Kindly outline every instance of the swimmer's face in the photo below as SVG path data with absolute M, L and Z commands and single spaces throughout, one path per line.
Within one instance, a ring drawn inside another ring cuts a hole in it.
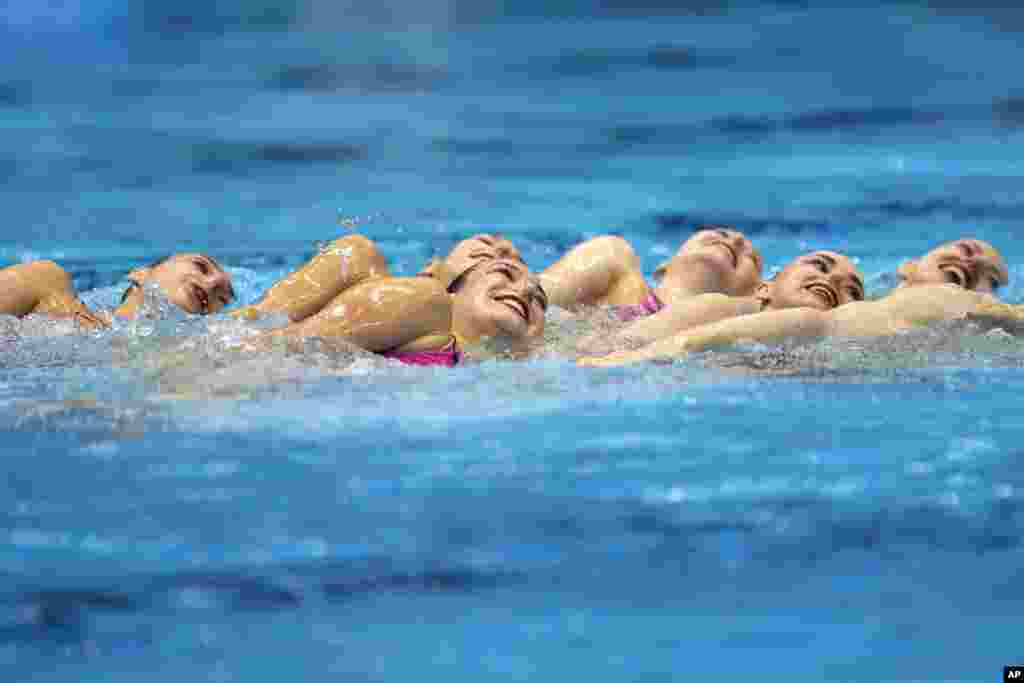
M 466 275 L 453 296 L 453 317 L 457 319 L 457 326 L 468 336 L 477 338 L 488 337 L 503 337 L 517 343 L 524 343 L 543 334 L 547 299 L 538 282 L 521 262 L 510 259 L 494 259 L 482 263 Z
M 231 303 L 235 297 L 230 276 L 217 262 L 210 257 L 202 254 L 178 254 L 155 266 L 143 271 L 141 279 L 148 283 L 156 282 L 169 300 L 190 314 L 210 314 L 218 312 Z
M 1006 264 L 1001 255 L 991 244 L 975 239 L 961 239 L 937 247 L 916 261 L 903 264 L 900 269 L 900 274 L 904 279 L 902 284 L 906 286 L 925 284 L 953 284 L 971 290 L 989 293 L 1008 283 L 1008 272 Z
M 828 310 L 853 301 L 864 300 L 863 278 L 849 258 L 837 253 L 828 251 L 817 251 L 799 257 L 790 263 L 772 280 L 763 284 L 759 290 L 767 308 L 778 309 L 805 307 Z
M 500 235 L 484 234 L 479 234 L 458 243 L 451 251 L 445 259 L 445 265 L 450 273 L 457 276 L 484 260 L 493 259 L 508 259 L 522 263 L 522 258 L 517 248 L 508 240 Z
M 763 262 L 761 256 L 746 237 L 738 231 L 722 228 L 713 228 L 699 231 L 689 238 L 679 250 L 678 255 L 699 256 L 706 266 L 718 270 L 723 284 L 722 293 L 734 296 L 747 296 L 753 293 L 762 280 Z

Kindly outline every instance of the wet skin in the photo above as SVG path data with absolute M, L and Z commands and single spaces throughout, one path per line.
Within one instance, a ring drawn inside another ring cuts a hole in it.
M 689 294 L 716 292 L 732 296 L 749 296 L 762 283 L 763 260 L 760 254 L 741 232 L 726 228 L 712 228 L 699 231 L 688 239 L 673 258 L 656 272 L 662 275 L 661 288 L 667 289 L 672 286 Z M 667 293 L 665 298 L 674 298 Z
M 702 294 L 675 301 L 655 314 L 638 319 L 613 333 L 583 338 L 577 348 L 585 352 L 600 352 L 615 348 L 648 344 L 693 328 L 731 318 L 767 311 L 798 307 L 808 307 L 825 310 L 863 298 L 863 279 L 851 261 L 843 255 L 826 251 L 818 251 L 798 257 L 785 266 L 775 278 L 760 283 L 750 296 L 731 296 L 720 293 Z M 720 246 L 706 242 L 709 247 L 724 253 Z
M 1002 255 L 991 244 L 976 239 L 966 238 L 940 245 L 915 261 L 909 261 L 900 266 L 899 273 L 903 279 L 901 286 L 914 286 L 928 284 L 952 284 L 974 291 L 991 293 L 1008 283 L 1008 270 Z
M 716 226 L 701 230 L 690 237 L 670 260 L 656 269 L 655 276 L 660 280 L 652 291 L 665 304 L 706 293 L 721 293 L 733 296 L 751 295 L 761 281 L 762 257 L 742 233 L 728 228 Z M 542 281 L 553 303 L 570 310 L 589 305 L 634 305 L 642 303 L 652 292 L 642 273 L 639 258 L 626 240 L 615 236 L 601 236 L 578 245 L 541 274 Z
M 337 239 L 322 248 L 307 262 L 274 284 L 258 302 L 237 311 L 235 315 L 249 317 L 269 313 L 286 314 L 292 322 L 299 322 L 319 312 L 336 297 L 350 288 L 368 280 L 391 277 L 386 260 L 374 242 L 362 235 L 352 234 Z M 483 260 L 498 258 L 504 255 L 520 260 L 519 253 L 509 241 L 499 236 L 480 234 L 459 242 L 445 259 L 435 259 L 421 273 L 435 278 L 445 287 L 461 273 Z
M 195 315 L 217 314 L 236 299 L 230 276 L 215 260 L 204 254 L 188 253 L 175 255 L 155 266 L 135 270 L 128 277 L 138 285 L 157 284 L 169 301 L 188 313 Z M 142 292 L 134 288 L 116 310 L 115 314 L 134 318 L 143 299 Z
M 502 337 L 520 347 L 543 335 L 547 298 L 539 283 L 520 261 L 506 258 L 482 261 L 472 268 L 456 285 L 457 289 L 452 295 L 453 311 L 453 328 L 460 339 L 470 342 L 485 338 Z
M 997 251 L 979 240 L 958 240 L 933 250 L 916 262 L 909 262 L 900 269 L 905 283 L 882 299 L 862 302 L 863 286 L 853 275 L 852 265 L 839 261 L 829 252 L 818 252 L 799 259 L 776 278 L 778 290 L 771 293 L 777 300 L 761 312 L 708 323 L 656 340 L 635 351 L 615 352 L 602 357 L 581 359 L 582 365 L 615 365 L 684 356 L 689 353 L 733 344 L 741 340 L 774 343 L 787 339 L 818 339 L 826 337 L 872 337 L 885 336 L 938 322 L 967 318 L 1013 330 L 1022 330 L 1024 307 L 1000 304 L 990 292 L 1007 281 L 1006 267 Z
M 230 277 L 213 258 L 200 254 L 178 254 L 159 264 L 136 269 L 128 275 L 132 283 L 114 314 L 121 317 L 132 318 L 137 315 L 144 298 L 141 286 L 156 282 L 167 299 L 190 314 L 216 313 L 234 300 Z M 37 261 L 8 267 L 0 271 L 0 312 L 21 317 L 32 314 L 40 314 L 60 318 L 72 317 L 86 328 L 103 327 L 109 323 L 109 318 L 88 309 L 78 298 L 69 275 L 62 267 L 51 261 Z
M 521 262 L 505 259 L 483 260 L 458 280 L 455 293 L 449 293 L 436 278 L 416 277 L 404 278 L 382 277 L 365 280 L 342 292 L 314 315 L 268 334 L 272 336 L 341 339 L 373 352 L 439 350 L 448 346 L 454 336 L 459 342 L 471 344 L 486 338 L 501 338 L 518 348 L 525 348 L 531 340 L 543 334 L 546 302 L 542 292 Z
M 852 261 L 843 255 L 828 251 L 816 251 L 799 257 L 786 266 L 770 283 L 765 283 L 760 289 L 759 296 L 764 302 L 764 309 L 782 309 L 804 307 L 828 310 L 850 302 L 864 300 L 864 289 L 863 278 Z
M 500 235 L 482 233 L 473 236 L 456 244 L 445 259 L 446 264 L 451 271 L 457 275 L 461 274 L 481 261 L 491 259 L 500 259 L 516 261 L 523 265 L 523 260 L 517 248 L 506 238 Z

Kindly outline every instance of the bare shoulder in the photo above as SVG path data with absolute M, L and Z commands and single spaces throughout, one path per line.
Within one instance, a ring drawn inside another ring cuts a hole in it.
M 387 276 L 366 281 L 355 286 L 353 290 L 360 290 L 392 293 L 399 296 L 412 296 L 448 300 L 448 295 L 442 282 L 436 278 L 424 276 L 402 277 Z
M 52 260 L 38 260 L 14 265 L 4 268 L 1 272 L 28 278 L 34 281 L 58 284 L 70 283 L 71 277 L 64 268 Z
M 407 310 L 411 307 L 436 309 L 446 311 L 450 310 L 451 300 L 442 283 L 436 279 L 422 276 L 408 277 L 389 277 L 373 278 L 357 284 L 339 295 L 335 302 L 361 303 L 367 307 L 393 311 Z
M 951 285 L 925 285 L 902 288 L 875 303 L 885 305 L 894 314 L 914 324 L 927 324 L 932 322 L 962 318 L 979 306 L 992 298 L 988 295 L 961 288 Z
M 947 320 L 959 319 L 966 316 L 992 297 L 953 285 L 924 285 L 901 288 L 878 300 L 849 303 L 832 310 L 829 314 L 833 334 L 844 336 L 878 336 L 895 333 L 901 330 Z

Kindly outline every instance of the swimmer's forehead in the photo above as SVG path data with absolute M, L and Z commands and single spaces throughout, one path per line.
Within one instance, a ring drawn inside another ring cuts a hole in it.
M 223 270 L 222 266 L 212 257 L 206 254 L 195 252 L 188 252 L 186 253 L 180 253 L 172 255 L 169 260 L 196 260 L 205 262 L 215 267 L 216 269 Z
M 837 252 L 826 250 L 818 250 L 799 255 L 793 262 L 804 261 L 811 259 L 823 259 L 831 265 L 845 265 L 855 269 L 852 260 L 846 256 Z
M 730 237 L 736 234 L 746 239 L 746 235 L 741 231 L 734 227 L 723 225 L 704 225 L 697 228 L 690 236 L 687 241 L 703 237 L 714 235 L 722 237 Z
M 451 249 L 453 253 L 461 249 L 466 249 L 478 244 L 493 248 L 498 246 L 509 247 L 518 253 L 518 251 L 513 243 L 505 237 L 499 234 L 480 233 L 460 241 Z
M 836 262 L 844 262 L 852 264 L 852 262 L 846 255 L 836 252 L 828 250 L 816 250 L 813 254 L 829 258 Z
M 517 259 L 504 257 L 490 260 L 484 267 L 484 272 L 493 272 L 497 270 L 513 270 L 519 275 L 526 277 L 529 276 L 529 270 L 523 262 Z
M 510 240 L 500 234 L 484 233 L 478 233 L 467 238 L 459 242 L 456 246 L 474 242 L 480 242 L 488 246 L 494 246 L 499 243 L 506 243 L 511 244 Z
M 795 259 L 793 263 L 798 263 L 802 261 L 815 260 L 823 260 L 832 268 L 839 267 L 849 270 L 851 278 L 863 289 L 863 280 L 857 267 L 850 258 L 837 252 L 826 250 L 817 250 L 803 255 Z

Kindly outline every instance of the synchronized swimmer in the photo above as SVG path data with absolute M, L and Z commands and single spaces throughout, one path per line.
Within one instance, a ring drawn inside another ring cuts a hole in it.
M 458 363 L 465 348 L 486 339 L 500 339 L 512 353 L 526 353 L 532 340 L 542 337 L 548 303 L 544 292 L 509 242 L 490 235 L 478 235 L 459 243 L 445 259 L 431 264 L 415 277 L 392 277 L 375 243 L 361 235 L 351 235 L 336 240 L 301 267 L 271 287 L 259 302 L 238 312 L 247 316 L 271 313 L 286 314 L 291 323 L 268 334 L 273 337 L 340 339 L 362 348 L 409 364 L 453 366 Z
M 863 277 L 846 255 L 822 250 L 796 257 L 769 280 L 763 279 L 764 261 L 746 236 L 728 226 L 705 226 L 688 239 L 670 260 L 655 270 L 656 285 L 648 285 L 634 249 L 621 237 L 601 236 L 578 245 L 539 274 L 531 274 L 514 244 L 501 236 L 480 233 L 458 243 L 445 257 L 432 260 L 414 277 L 393 277 L 377 245 L 361 234 L 337 239 L 266 291 L 257 302 L 228 313 L 247 320 L 273 313 L 287 317 L 287 324 L 263 333 L 266 338 L 339 340 L 408 364 L 454 366 L 464 354 L 486 339 L 514 355 L 525 355 L 543 334 L 548 303 L 572 311 L 607 305 L 624 324 L 615 333 L 601 335 L 600 343 L 617 351 L 581 358 L 578 364 L 592 366 L 616 365 L 671 358 L 745 341 L 776 342 L 788 339 L 881 336 L 940 321 L 967 317 L 1012 321 L 1021 317 L 1014 307 L 999 303 L 992 294 L 1009 280 L 1006 264 L 993 245 L 972 238 L 943 244 L 897 270 L 902 283 L 883 298 L 866 302 Z M 0 270 L 0 313 L 22 317 L 33 314 L 75 319 L 85 330 L 109 326 L 115 318 L 131 319 L 140 315 L 144 287 L 155 286 L 173 304 L 193 315 L 216 314 L 236 299 L 229 274 L 212 258 L 203 254 L 179 254 L 131 271 L 121 303 L 112 311 L 91 312 L 78 298 L 67 272 L 51 260 L 23 263 Z M 597 339 L 580 339 L 580 349 L 593 349 Z
M 137 317 L 144 300 L 143 286 L 156 285 L 168 301 L 190 314 L 203 315 L 217 313 L 234 301 L 235 295 L 229 274 L 212 258 L 204 254 L 188 253 L 174 255 L 133 270 L 128 274 L 129 283 L 118 306 L 112 311 L 93 312 L 80 300 L 74 289 L 70 275 L 55 262 L 46 260 L 14 265 L 0 270 L 0 313 L 20 317 L 36 314 L 59 318 L 71 318 L 87 329 L 108 327 L 115 318 L 132 319 Z
M 646 361 L 683 357 L 689 353 L 723 347 L 746 341 L 772 343 L 795 339 L 813 340 L 828 337 L 880 337 L 939 322 L 972 317 L 996 320 L 1002 317 L 1012 319 L 1015 314 L 993 296 L 996 289 L 1009 283 L 1007 268 L 1000 253 L 989 244 L 975 239 L 962 239 L 936 247 L 918 260 L 905 263 L 898 271 L 902 279 L 900 286 L 879 300 L 864 301 L 860 276 L 852 266 L 842 268 L 836 254 L 821 252 L 810 255 L 813 271 L 791 266 L 782 270 L 765 289 L 781 287 L 798 295 L 781 305 L 766 306 L 733 316 L 695 316 L 688 320 L 681 312 L 682 324 L 659 327 L 652 338 L 640 338 L 646 344 L 635 350 L 614 352 L 604 356 L 579 359 L 579 364 L 591 366 L 620 365 Z M 855 280 L 859 286 L 858 296 L 854 296 L 856 287 L 842 292 Z

